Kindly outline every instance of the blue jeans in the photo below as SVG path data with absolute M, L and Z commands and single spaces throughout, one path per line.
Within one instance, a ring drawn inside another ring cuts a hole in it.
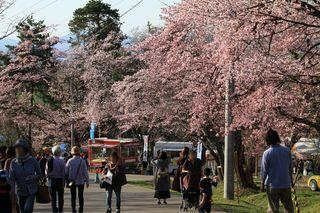
M 112 186 L 113 187 L 108 187 L 106 190 L 106 200 L 107 208 L 111 208 L 112 198 L 112 193 L 114 190 L 116 197 L 116 206 L 117 210 L 120 210 L 121 204 L 121 186 L 114 187 Z
M 18 196 L 20 211 L 22 213 L 32 213 L 33 211 L 34 203 L 36 194 L 30 194 L 32 195 L 24 196 Z

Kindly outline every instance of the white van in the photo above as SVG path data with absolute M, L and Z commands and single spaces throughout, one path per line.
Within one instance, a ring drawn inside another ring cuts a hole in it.
M 169 165 L 169 172 L 170 174 L 174 174 L 174 173 L 178 167 L 177 161 L 179 158 L 179 153 L 184 149 L 182 148 L 187 147 L 191 150 L 196 148 L 192 142 L 175 142 L 163 141 L 159 141 L 155 143 L 155 144 L 153 152 L 153 158 L 156 159 L 158 155 L 158 152 L 164 151 L 166 152 L 171 163 Z

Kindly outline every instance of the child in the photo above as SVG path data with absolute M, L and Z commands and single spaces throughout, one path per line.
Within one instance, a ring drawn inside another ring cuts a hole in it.
M 95 175 L 96 173 L 95 178 L 95 183 L 99 183 L 100 181 L 99 175 L 101 172 L 101 168 L 97 168 L 95 171 Z
M 0 198 L 1 202 L 0 203 L 0 209 L 1 213 L 10 213 L 12 212 L 12 208 L 10 196 L 11 187 L 8 183 L 7 181 L 8 177 L 6 172 L 4 170 L 0 170 Z
M 217 185 L 217 183 L 216 178 L 211 179 L 209 176 L 210 176 L 211 172 L 210 168 L 205 168 L 204 171 L 204 176 L 200 181 L 201 200 L 200 203 L 199 213 L 209 213 L 211 212 L 212 198 L 212 185 L 216 187 Z
M 102 166 L 101 167 L 96 169 L 95 172 L 96 174 L 95 179 L 95 183 L 100 183 L 100 179 L 99 174 L 102 174 L 105 168 L 106 164 L 106 162 L 102 162 Z

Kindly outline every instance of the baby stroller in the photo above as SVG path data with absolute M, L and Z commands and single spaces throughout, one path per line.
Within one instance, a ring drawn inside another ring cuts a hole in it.
M 182 198 L 182 202 L 180 207 L 180 211 L 188 211 L 188 210 L 193 208 L 198 209 L 199 207 L 200 192 L 199 185 L 198 177 L 194 176 L 196 175 L 187 174 L 187 175 L 181 177 L 180 180 L 181 192 Z

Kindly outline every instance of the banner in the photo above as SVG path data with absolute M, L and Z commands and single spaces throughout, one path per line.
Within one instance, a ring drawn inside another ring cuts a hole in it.
M 147 135 L 143 135 L 144 146 L 143 149 L 143 161 L 146 162 L 148 161 L 148 142 L 149 136 Z
M 202 141 L 198 141 L 197 148 L 197 158 L 201 160 L 202 158 L 202 152 L 203 146 Z
M 94 143 L 95 135 L 96 123 L 91 123 L 90 128 L 90 138 Z

